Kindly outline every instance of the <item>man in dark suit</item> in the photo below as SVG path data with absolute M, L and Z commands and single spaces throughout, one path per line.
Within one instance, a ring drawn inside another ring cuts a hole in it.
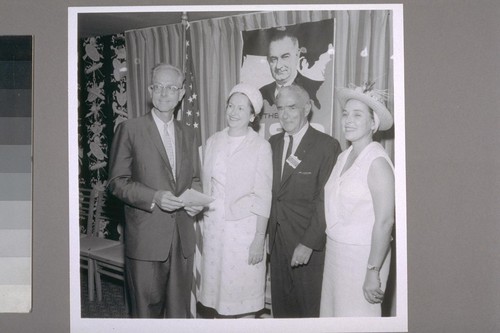
M 271 137 L 270 141 L 273 153 L 273 191 L 272 207 L 269 222 L 269 248 L 271 255 L 271 285 L 273 316 L 277 318 L 296 317 L 319 317 L 319 311 L 324 259 L 325 231 L 326 226 L 324 215 L 323 188 L 332 170 L 341 149 L 337 140 L 312 128 L 307 121 L 312 105 L 307 91 L 301 87 L 293 85 L 280 89 L 276 102 L 280 122 L 284 131 Z
M 275 98 L 280 88 L 284 86 L 293 85 L 298 85 L 304 88 L 312 99 L 317 109 L 321 109 L 321 105 L 316 96 L 317 91 L 323 82 L 312 80 L 300 74 L 297 69 L 298 69 L 300 57 L 300 52 L 298 40 L 295 36 L 285 30 L 275 30 L 270 39 L 267 58 L 271 73 L 275 81 L 268 84 L 259 89 L 263 97 L 271 106 L 275 104 Z
M 184 95 L 184 75 L 178 68 L 167 64 L 160 64 L 153 70 L 152 85 L 148 87 L 153 106 L 152 111 L 141 117 L 129 120 L 120 124 L 117 128 L 111 149 L 109 191 L 125 203 L 125 227 L 126 277 L 131 299 L 131 311 L 133 317 L 144 318 L 188 318 L 190 314 L 190 295 L 195 244 L 194 217 L 203 207 L 187 207 L 178 196 L 191 187 L 201 189 L 199 177 L 199 159 L 194 130 L 173 119 L 173 111 Z

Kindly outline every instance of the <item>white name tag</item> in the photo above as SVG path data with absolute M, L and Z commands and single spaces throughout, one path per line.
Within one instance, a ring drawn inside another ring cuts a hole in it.
M 286 161 L 286 163 L 292 167 L 294 170 L 301 162 L 301 160 L 299 159 L 294 155 L 290 155 Z

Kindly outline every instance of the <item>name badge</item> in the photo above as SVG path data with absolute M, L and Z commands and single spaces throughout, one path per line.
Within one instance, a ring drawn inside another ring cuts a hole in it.
M 301 160 L 299 159 L 294 155 L 290 155 L 286 161 L 286 163 L 292 167 L 294 170 L 301 162 Z

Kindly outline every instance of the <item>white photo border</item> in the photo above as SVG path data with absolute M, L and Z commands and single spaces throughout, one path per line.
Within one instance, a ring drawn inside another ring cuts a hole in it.
M 220 6 L 158 6 L 68 7 L 68 138 L 69 180 L 70 300 L 70 331 L 76 333 L 139 332 L 155 332 L 163 330 L 191 332 L 233 331 L 246 332 L 408 332 L 407 248 L 406 197 L 405 125 L 403 4 L 347 4 L 345 5 L 242 5 Z M 397 224 L 396 233 L 396 274 L 397 278 L 396 291 L 396 316 L 377 318 L 317 318 L 295 319 L 240 319 L 236 320 L 228 319 L 171 319 L 165 320 L 151 319 L 99 319 L 81 318 L 79 240 L 78 165 L 78 14 L 89 13 L 190 12 L 215 11 L 274 11 L 277 10 L 331 10 L 335 11 L 346 10 L 391 10 L 393 22 L 394 102 L 395 143 L 396 217 Z

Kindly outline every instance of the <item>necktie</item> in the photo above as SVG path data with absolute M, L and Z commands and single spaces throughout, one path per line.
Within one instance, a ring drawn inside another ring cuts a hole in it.
M 276 85 L 275 91 L 274 93 L 274 97 L 276 98 L 280 90 L 283 86 L 281 86 L 277 84 Z
M 289 139 L 289 141 L 287 149 L 283 166 L 282 173 L 282 177 L 283 179 L 284 172 L 287 167 L 288 163 L 286 161 L 291 154 L 292 153 L 293 143 L 293 137 L 292 135 L 288 135 Z
M 175 164 L 175 157 L 174 148 L 168 130 L 168 125 L 164 123 L 164 144 L 166 151 L 172 170 L 173 175 L 175 180 L 176 171 Z
M 293 145 L 293 137 L 292 135 L 288 135 L 289 139 L 289 142 L 286 154 L 285 161 L 286 161 L 291 154 Z

